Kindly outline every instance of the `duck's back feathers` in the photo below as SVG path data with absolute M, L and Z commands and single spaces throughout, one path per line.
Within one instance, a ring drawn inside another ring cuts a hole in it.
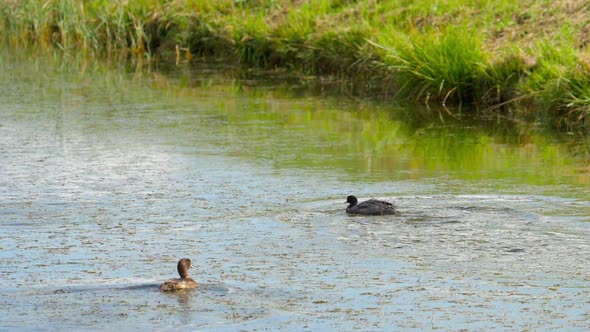
M 162 291 L 177 291 L 187 289 L 192 289 L 197 287 L 197 283 L 191 278 L 176 278 L 174 279 L 170 279 L 160 285 L 159 289 Z

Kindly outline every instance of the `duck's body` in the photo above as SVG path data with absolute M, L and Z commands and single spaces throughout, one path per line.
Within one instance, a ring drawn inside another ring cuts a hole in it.
M 175 291 L 187 289 L 192 289 L 197 287 L 197 283 L 191 278 L 173 278 L 175 279 L 170 279 L 160 285 L 160 290 L 163 291 Z
M 175 291 L 188 289 L 192 289 L 197 287 L 196 281 L 189 277 L 188 272 L 192 265 L 191 259 L 185 258 L 178 261 L 177 270 L 181 278 L 170 279 L 163 283 L 159 287 L 161 291 Z
M 388 202 L 372 199 L 359 203 L 358 204 L 358 200 L 355 196 L 351 195 L 347 197 L 347 202 L 349 205 L 346 209 L 347 214 L 370 215 L 397 215 L 398 213 L 395 209 L 394 205 Z

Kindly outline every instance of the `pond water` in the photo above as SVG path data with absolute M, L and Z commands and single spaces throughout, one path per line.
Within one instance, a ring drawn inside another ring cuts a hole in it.
M 590 321 L 590 141 L 548 132 L 532 125 L 497 122 L 486 125 L 425 119 L 423 112 L 327 94 L 298 85 L 236 78 L 235 72 L 196 65 L 149 72 L 39 56 L 31 59 L 3 54 L 0 63 L 0 330 L 121 330 L 411 330 L 589 330 Z M 348 194 L 391 201 L 398 206 L 401 216 L 355 217 L 344 214 Z M 201 287 L 186 293 L 161 293 L 157 287 L 164 279 L 176 277 L 176 261 L 187 256 L 197 265 L 190 271 Z

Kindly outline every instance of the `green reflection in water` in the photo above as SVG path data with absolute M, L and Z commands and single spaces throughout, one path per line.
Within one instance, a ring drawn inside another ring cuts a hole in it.
M 563 143 L 540 133 L 523 133 L 497 134 L 490 128 L 457 124 L 443 125 L 436 123 L 417 128 L 406 122 L 398 120 L 396 116 L 403 110 L 390 110 L 371 107 L 365 109 L 347 110 L 320 102 L 309 101 L 296 107 L 276 105 L 248 106 L 243 104 L 220 108 L 227 117 L 228 125 L 220 130 L 236 133 L 237 139 L 230 142 L 247 156 L 252 154 L 272 160 L 281 167 L 314 167 L 344 169 L 360 179 L 377 178 L 409 179 L 424 177 L 446 175 L 463 179 L 490 179 L 519 178 L 522 182 L 530 184 L 557 184 L 563 182 L 587 183 L 588 177 L 583 171 L 583 159 L 577 161 Z M 251 146 L 243 142 L 243 138 L 268 143 Z
M 278 168 L 297 168 L 339 174 L 352 180 L 371 181 L 418 179 L 444 177 L 448 179 L 519 183 L 530 185 L 590 185 L 590 140 L 550 133 L 530 124 L 518 125 L 506 122 L 478 123 L 448 119 L 443 123 L 438 118 L 429 118 L 426 112 L 344 97 L 322 96 L 322 91 L 280 81 L 251 81 L 242 79 L 232 70 L 221 71 L 202 65 L 180 67 L 172 71 L 157 72 L 140 70 L 136 72 L 120 66 L 115 68 L 95 63 L 75 63 L 70 59 L 67 63 L 47 57 L 37 57 L 32 60 L 16 59 L 4 56 L 0 61 L 2 71 L 7 73 L 1 83 L 4 89 L 20 81 L 19 96 L 4 94 L 3 98 L 12 97 L 18 108 L 37 106 L 56 103 L 58 112 L 66 113 L 69 121 L 85 123 L 79 129 L 90 133 L 97 131 L 127 131 L 131 138 L 137 130 L 148 130 L 152 142 L 184 146 L 209 145 L 219 148 L 219 152 L 273 165 Z
M 207 126 L 210 135 L 219 137 L 219 143 L 230 147 L 230 153 L 248 158 L 269 160 L 278 167 L 314 168 L 344 170 L 352 178 L 360 181 L 392 179 L 396 180 L 443 176 L 457 179 L 478 180 L 506 180 L 533 185 L 586 184 L 590 183 L 589 168 L 590 144 L 588 140 L 545 131 L 530 124 L 517 125 L 507 122 L 472 123 L 468 121 L 458 122 L 447 119 L 444 123 L 437 119 L 426 119 L 423 110 L 416 110 L 414 118 L 409 116 L 413 113 L 402 107 L 390 107 L 380 104 L 332 97 L 320 98 L 312 93 L 293 92 L 291 85 L 281 85 L 268 89 L 248 86 L 233 80 L 231 85 L 206 86 L 212 113 L 224 119 Z M 190 79 L 199 75 L 178 72 L 170 76 L 174 82 L 172 95 L 183 97 L 195 96 L 194 90 L 206 88 L 201 84 Z

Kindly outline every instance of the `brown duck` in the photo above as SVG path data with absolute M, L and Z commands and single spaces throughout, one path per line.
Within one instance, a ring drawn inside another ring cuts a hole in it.
M 189 277 L 188 272 L 192 265 L 191 259 L 185 258 L 180 259 L 177 265 L 177 270 L 181 278 L 170 279 L 160 285 L 159 289 L 162 291 L 175 291 L 187 289 L 192 289 L 197 287 L 196 281 Z

